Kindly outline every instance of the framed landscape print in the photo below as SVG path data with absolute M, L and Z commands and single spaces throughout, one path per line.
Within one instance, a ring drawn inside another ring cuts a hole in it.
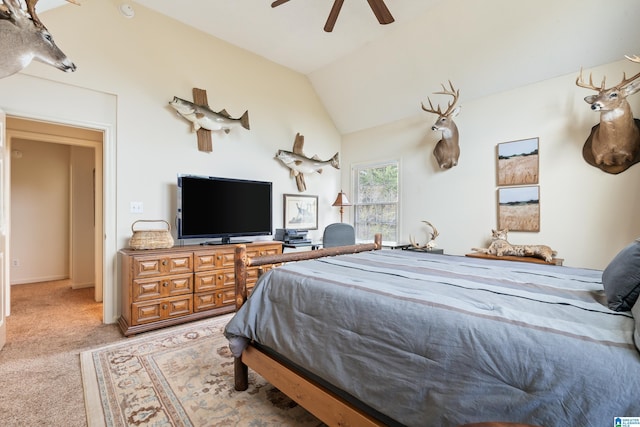
M 524 187 L 507 187 L 498 189 L 498 228 L 503 229 L 507 228 L 511 231 L 539 231 L 540 227 L 540 197 L 539 186 L 526 186 Z
M 539 144 L 538 137 L 516 141 L 501 143 L 497 145 L 497 186 L 538 184 L 539 166 Z
M 291 194 L 284 194 L 284 204 L 283 208 L 284 216 L 284 228 L 304 230 L 314 230 L 318 228 L 318 196 L 301 195 Z

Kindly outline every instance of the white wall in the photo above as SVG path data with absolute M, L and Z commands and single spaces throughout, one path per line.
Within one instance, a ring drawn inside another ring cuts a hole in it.
M 305 135 L 305 154 L 326 159 L 340 149 L 341 138 L 306 77 L 136 5 L 136 18 L 128 19 L 119 14 L 117 1 L 83 2 L 81 7 L 62 7 L 40 15 L 59 45 L 78 66 L 77 72 L 66 74 L 37 62 L 32 64 L 20 75 L 0 80 L 0 108 L 18 116 L 36 115 L 50 120 L 89 126 L 95 121 L 98 128 L 114 126 L 117 180 L 114 188 L 107 188 L 107 210 L 116 211 L 116 224 L 106 224 L 105 234 L 108 241 L 115 232 L 118 248 L 126 246 L 131 235 L 131 224 L 138 219 L 164 219 L 172 223 L 175 215 L 175 185 L 178 172 L 273 181 L 274 187 L 274 229 L 282 226 L 282 193 L 299 193 L 288 170 L 272 157 L 278 149 L 291 149 L 297 132 Z M 237 129 L 227 135 L 214 135 L 213 154 L 197 151 L 197 140 L 188 123 L 177 115 L 167 104 L 176 95 L 190 100 L 193 87 L 207 90 L 210 107 L 217 111 L 224 108 L 234 117 L 249 109 L 251 130 Z M 339 219 L 338 209 L 330 207 L 339 188 L 340 172 L 329 167 L 322 175 L 306 176 L 307 194 L 319 195 L 319 230 L 311 233 L 311 238 L 319 237 L 324 226 Z M 105 297 L 117 307 L 118 291 L 115 282 L 105 284 Z M 143 201 L 144 214 L 130 214 L 130 201 Z M 115 251 L 106 254 L 105 269 L 110 270 L 117 257 Z M 60 106 L 42 111 L 42 97 Z M 115 321 L 115 313 L 106 313 L 107 321 Z M 115 98 L 115 112 L 109 98 L 111 93 Z M 117 115 L 113 122 L 110 113 Z
M 278 149 L 291 149 L 297 131 L 305 135 L 305 154 L 328 158 L 340 149 L 340 137 L 306 77 L 137 5 L 135 19 L 126 19 L 118 11 L 119 2 L 88 2 L 80 7 L 64 7 L 42 14 L 59 45 L 79 67 L 74 74 L 63 74 L 50 67 L 32 64 L 27 72 L 65 81 L 76 85 L 118 94 L 117 160 L 118 180 L 118 233 L 120 246 L 126 246 L 131 233 L 130 224 L 137 219 L 164 219 L 173 224 L 175 212 L 175 185 L 178 172 L 274 181 L 274 227 L 282 227 L 282 193 L 297 193 L 297 189 L 286 168 L 272 157 Z M 227 135 L 213 135 L 213 153 L 197 151 L 196 137 L 189 124 L 167 105 L 174 95 L 191 100 L 194 86 L 206 90 L 210 107 L 217 111 L 225 109 L 236 118 L 249 109 L 251 130 L 237 129 Z M 330 205 L 339 187 L 339 171 L 330 168 L 321 175 L 307 177 L 307 193 L 320 195 L 321 223 L 333 222 L 339 217 Z M 128 213 L 130 201 L 143 201 L 145 213 L 138 215 Z
M 71 234 L 70 238 L 71 250 L 71 276 L 73 288 L 88 287 L 95 285 L 94 250 L 95 213 L 94 192 L 95 172 L 94 159 L 94 148 L 71 146 L 70 151 L 71 179 L 71 202 L 70 206 L 71 212 Z
M 565 259 L 565 265 L 603 268 L 618 251 L 640 235 L 640 223 L 636 218 L 640 205 L 640 164 L 618 175 L 611 175 L 589 165 L 582 159 L 582 148 L 592 126 L 599 122 L 599 114 L 591 111 L 582 98 L 595 92 L 575 86 L 576 73 L 465 103 L 464 87 L 460 88 L 461 113 L 455 120 L 460 132 L 461 155 L 458 166 L 446 171 L 438 170 L 432 151 L 441 134 L 430 129 L 436 117 L 421 110 L 417 100 L 415 117 L 389 125 L 344 136 L 342 150 L 345 165 L 394 158 L 401 159 L 401 237 L 406 243 L 411 235 L 422 243 L 426 242 L 428 228 L 420 222 L 427 219 L 439 229 L 438 245 L 448 253 L 461 255 L 471 252 L 470 247 L 487 246 L 492 228 L 497 228 L 496 144 L 534 137 L 539 137 L 541 223 L 539 232 L 510 232 L 510 242 L 520 244 L 547 244 L 558 251 L 558 257 Z M 639 66 L 625 60 L 592 69 L 595 81 L 599 82 L 603 75 L 607 76 L 608 87 L 621 81 L 623 70 L 629 76 L 637 73 Z M 629 98 L 636 115 L 640 114 L 640 94 Z M 345 188 L 351 188 L 350 170 L 343 168 L 342 177 Z
M 575 87 L 573 74 L 466 103 L 461 86 L 462 111 L 457 120 L 461 133 L 462 153 L 459 166 L 446 172 L 436 171 L 431 152 L 438 136 L 429 129 L 435 117 L 421 111 L 416 98 L 416 116 L 381 128 L 340 136 L 306 77 L 136 5 L 136 17 L 128 20 L 119 14 L 116 0 L 82 2 L 82 7 L 66 6 L 40 14 L 56 41 L 78 66 L 77 72 L 67 74 L 35 62 L 20 75 L 0 80 L 0 107 L 14 114 L 36 114 L 55 121 L 105 124 L 115 131 L 116 186 L 107 188 L 107 211 L 116 212 L 114 225 L 107 220 L 105 234 L 109 240 L 115 233 L 116 247 L 126 246 L 131 233 L 131 223 L 138 219 L 163 219 L 173 222 L 175 206 L 175 183 L 178 172 L 267 180 L 274 182 L 274 228 L 281 226 L 283 193 L 298 193 L 288 170 L 272 158 L 278 149 L 291 149 L 296 131 L 305 135 L 305 154 L 327 158 L 341 150 L 341 172 L 329 168 L 321 175 L 307 177 L 307 194 L 319 195 L 320 229 L 311 235 L 318 238 L 324 225 L 339 220 L 338 209 L 330 206 L 340 187 L 349 188 L 351 163 L 399 157 L 402 162 L 402 236 L 425 237 L 420 220 L 427 219 L 440 229 L 439 245 L 449 253 L 465 254 L 470 248 L 484 243 L 495 223 L 495 144 L 538 135 L 540 143 L 542 225 L 540 233 L 513 233 L 513 243 L 546 243 L 557 249 L 568 265 L 601 267 L 627 242 L 638 235 L 638 227 L 631 215 L 639 205 L 637 187 L 639 165 L 615 177 L 588 166 L 581 158 L 580 149 L 596 116 L 581 99 L 589 92 Z M 200 153 L 188 124 L 167 106 L 174 95 L 190 99 L 193 86 L 207 90 L 210 107 L 216 110 L 224 108 L 234 117 L 249 109 L 252 130 L 236 129 L 230 135 L 214 136 L 213 153 Z M 637 67 L 624 61 L 593 70 L 597 79 L 604 72 L 612 82 L 620 77 L 623 68 L 631 72 Z M 117 306 L 118 294 L 115 283 L 104 283 L 107 299 Z M 143 201 L 145 213 L 138 215 L 129 213 L 130 201 Z M 41 111 L 42 97 L 61 106 Z M 75 100 L 78 93 L 95 96 L 79 105 Z M 115 249 L 106 254 L 108 271 L 116 257 Z M 640 112 L 637 99 L 632 99 L 635 110 Z M 351 216 L 352 208 L 347 208 L 344 215 Z
M 69 277 L 69 184 L 70 180 L 69 171 L 70 147 L 63 145 L 32 141 L 13 140 L 11 150 L 20 154 L 11 158 L 11 185 L 12 189 L 10 257 L 11 261 L 11 284 L 17 284 L 65 279 Z

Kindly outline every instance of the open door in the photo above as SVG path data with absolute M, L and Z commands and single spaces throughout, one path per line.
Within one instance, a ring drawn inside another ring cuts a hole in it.
M 9 305 L 9 299 L 7 289 L 10 282 L 8 276 L 9 272 L 7 250 L 8 241 L 7 237 L 8 223 L 7 215 L 8 211 L 4 198 L 7 191 L 7 178 L 8 174 L 7 167 L 7 161 L 8 157 L 7 148 L 5 141 L 6 137 L 6 119 L 4 111 L 0 110 L 0 349 L 2 349 L 6 342 L 6 316 Z

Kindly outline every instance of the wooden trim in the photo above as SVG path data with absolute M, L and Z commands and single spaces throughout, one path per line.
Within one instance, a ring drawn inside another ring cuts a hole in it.
M 304 377 L 299 373 L 284 365 L 272 357 L 250 345 L 242 354 L 242 363 L 252 369 L 297 403 L 329 426 L 355 426 L 359 427 L 376 426 L 384 426 L 385 424 L 371 417 L 333 393 L 316 383 Z
M 562 266 L 564 259 L 560 258 L 553 258 L 551 262 L 548 262 L 540 258 L 532 257 L 524 257 L 510 256 L 506 255 L 500 256 L 488 254 L 478 253 L 469 253 L 464 256 L 470 257 L 488 259 L 499 260 L 516 261 L 523 262 L 544 264 L 551 265 L 557 265 Z

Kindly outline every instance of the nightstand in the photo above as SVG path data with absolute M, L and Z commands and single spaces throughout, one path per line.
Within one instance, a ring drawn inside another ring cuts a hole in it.
M 432 254 L 444 254 L 444 250 L 439 248 L 427 249 L 421 249 L 413 247 L 413 246 L 408 245 L 404 247 L 402 247 L 402 250 L 405 250 L 417 252 Z

